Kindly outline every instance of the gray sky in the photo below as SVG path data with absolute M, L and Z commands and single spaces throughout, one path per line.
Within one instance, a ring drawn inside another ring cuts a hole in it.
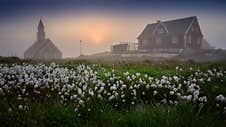
M 83 40 L 83 52 L 86 54 L 91 54 L 110 50 L 110 45 L 121 42 L 137 42 L 137 37 L 142 31 L 147 24 L 153 23 L 160 19 L 161 21 L 192 16 L 197 16 L 204 36 L 213 46 L 220 48 L 226 48 L 226 39 L 225 35 L 226 31 L 226 14 L 225 16 L 226 9 L 225 2 L 220 0 L 214 1 L 192 1 L 188 2 L 184 1 L 180 2 L 174 0 L 170 3 L 163 0 L 159 1 L 151 0 L 152 1 L 121 0 L 115 2 L 111 0 L 107 1 L 99 0 L 86 0 L 82 2 L 78 0 L 67 0 L 66 2 L 62 0 L 42 0 L 38 1 L 34 0 L 20 0 L 21 2 L 14 0 L 2 0 L 0 3 L 0 56 L 6 56 L 15 55 L 22 57 L 24 52 L 36 39 L 37 25 L 40 18 L 42 18 L 44 22 L 47 37 L 51 39 L 62 52 L 64 57 L 75 57 L 79 55 L 79 40 Z

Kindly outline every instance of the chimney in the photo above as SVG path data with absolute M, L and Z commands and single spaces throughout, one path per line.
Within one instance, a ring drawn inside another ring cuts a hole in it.
M 162 21 L 158 20 L 157 19 L 157 23 L 160 23 Z

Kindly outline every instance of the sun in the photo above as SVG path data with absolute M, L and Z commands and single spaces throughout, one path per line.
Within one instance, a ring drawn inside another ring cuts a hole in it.
M 90 31 L 90 35 L 88 36 L 90 36 L 90 40 L 94 43 L 98 43 L 96 44 L 101 43 L 102 43 L 106 37 L 106 32 L 107 34 L 106 29 L 107 28 L 102 27 L 98 27 Z
M 104 43 L 104 42 L 107 38 L 110 32 L 110 26 L 105 23 L 101 22 L 103 23 L 89 23 L 85 25 L 85 26 L 80 29 L 82 29 L 81 32 L 83 35 L 83 37 L 92 43 L 97 44 Z

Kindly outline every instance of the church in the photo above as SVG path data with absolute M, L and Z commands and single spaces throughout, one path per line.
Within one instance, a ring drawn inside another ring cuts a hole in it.
M 50 39 L 46 38 L 45 32 L 44 25 L 42 21 L 43 20 L 40 20 L 38 26 L 37 39 L 24 53 L 24 58 L 27 59 L 41 59 L 45 60 L 54 59 L 61 59 L 62 57 L 62 53 L 54 44 Z

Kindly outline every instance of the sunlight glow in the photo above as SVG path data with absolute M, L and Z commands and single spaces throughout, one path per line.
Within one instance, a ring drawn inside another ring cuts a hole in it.
M 91 23 L 86 24 L 80 28 L 82 32 L 80 33 L 90 41 L 92 42 L 90 43 L 97 43 L 95 44 L 103 43 L 103 41 L 105 41 L 111 32 L 110 25 L 106 25 L 106 23 L 93 23 L 89 22 Z

